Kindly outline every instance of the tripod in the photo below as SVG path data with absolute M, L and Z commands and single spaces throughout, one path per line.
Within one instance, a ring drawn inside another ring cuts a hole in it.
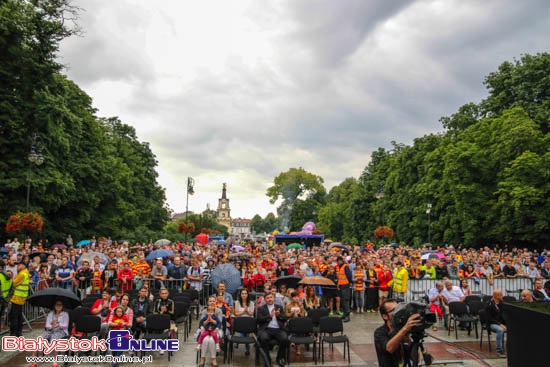
M 421 333 L 413 333 L 411 336 L 413 341 L 410 346 L 409 357 L 406 361 L 404 365 L 410 367 L 418 367 L 420 362 L 420 356 L 422 357 L 425 366 L 428 367 L 432 365 L 433 359 L 432 355 L 427 352 L 423 345 L 424 339 L 426 335 L 423 330 Z

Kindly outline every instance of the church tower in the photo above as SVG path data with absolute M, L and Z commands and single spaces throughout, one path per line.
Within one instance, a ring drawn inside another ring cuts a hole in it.
M 217 222 L 222 225 L 226 226 L 230 231 L 231 223 L 230 209 L 229 200 L 227 197 L 227 184 L 223 182 L 222 191 L 222 197 L 218 200 L 217 217 Z

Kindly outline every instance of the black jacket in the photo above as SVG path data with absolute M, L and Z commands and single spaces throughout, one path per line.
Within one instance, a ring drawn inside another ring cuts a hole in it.
M 489 324 L 506 324 L 504 319 L 503 316 L 502 307 L 502 303 L 501 303 L 497 306 L 492 298 L 486 307 L 487 316 Z
M 269 305 L 265 304 L 258 308 L 257 316 L 258 330 L 266 329 L 272 319 L 269 312 L 268 306 Z M 274 304 L 275 311 L 280 310 L 278 318 L 277 316 L 277 321 L 280 329 L 284 329 L 284 326 L 287 318 L 284 309 L 279 304 Z

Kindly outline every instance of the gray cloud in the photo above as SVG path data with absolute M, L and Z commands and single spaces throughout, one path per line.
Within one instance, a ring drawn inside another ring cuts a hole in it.
M 548 8 L 545 1 L 359 1 L 300 1 L 235 3 L 218 14 L 211 12 L 208 1 L 200 10 L 194 2 L 167 1 L 152 5 L 146 1 L 129 2 L 104 0 L 92 2 L 77 1 L 86 11 L 82 17 L 83 37 L 64 41 L 60 59 L 69 65 L 67 74 L 92 95 L 100 114 L 115 110 L 124 122 L 134 125 L 141 139 L 150 142 L 163 173 L 162 184 L 168 185 L 169 205 L 181 208 L 180 194 L 187 175 L 195 176 L 211 205 L 219 195 L 222 181 L 229 180 L 231 197 L 257 200 L 254 209 L 264 215 L 270 210 L 265 192 L 275 176 L 291 167 L 301 166 L 325 179 L 327 190 L 347 177 L 357 177 L 368 163 L 370 153 L 380 146 L 389 148 L 391 140 L 411 144 L 414 138 L 443 130 L 438 121 L 441 116 L 453 114 L 464 103 L 478 101 L 486 95 L 482 80 L 501 63 L 525 53 L 541 52 L 548 48 Z M 248 200 L 247 207 L 234 208 L 235 215 L 253 217 Z M 193 200 L 198 203 L 201 192 Z M 249 44 L 238 43 L 245 38 Z

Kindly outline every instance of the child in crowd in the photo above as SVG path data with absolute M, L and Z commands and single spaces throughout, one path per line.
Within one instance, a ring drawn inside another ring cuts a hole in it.
M 216 351 L 220 351 L 219 338 L 217 332 L 221 325 L 221 321 L 215 314 L 216 307 L 212 306 L 207 308 L 207 315 L 202 318 L 199 323 L 202 329 L 198 341 L 197 350 L 200 350 L 202 345 L 203 340 L 208 336 L 212 337 L 216 345 Z

